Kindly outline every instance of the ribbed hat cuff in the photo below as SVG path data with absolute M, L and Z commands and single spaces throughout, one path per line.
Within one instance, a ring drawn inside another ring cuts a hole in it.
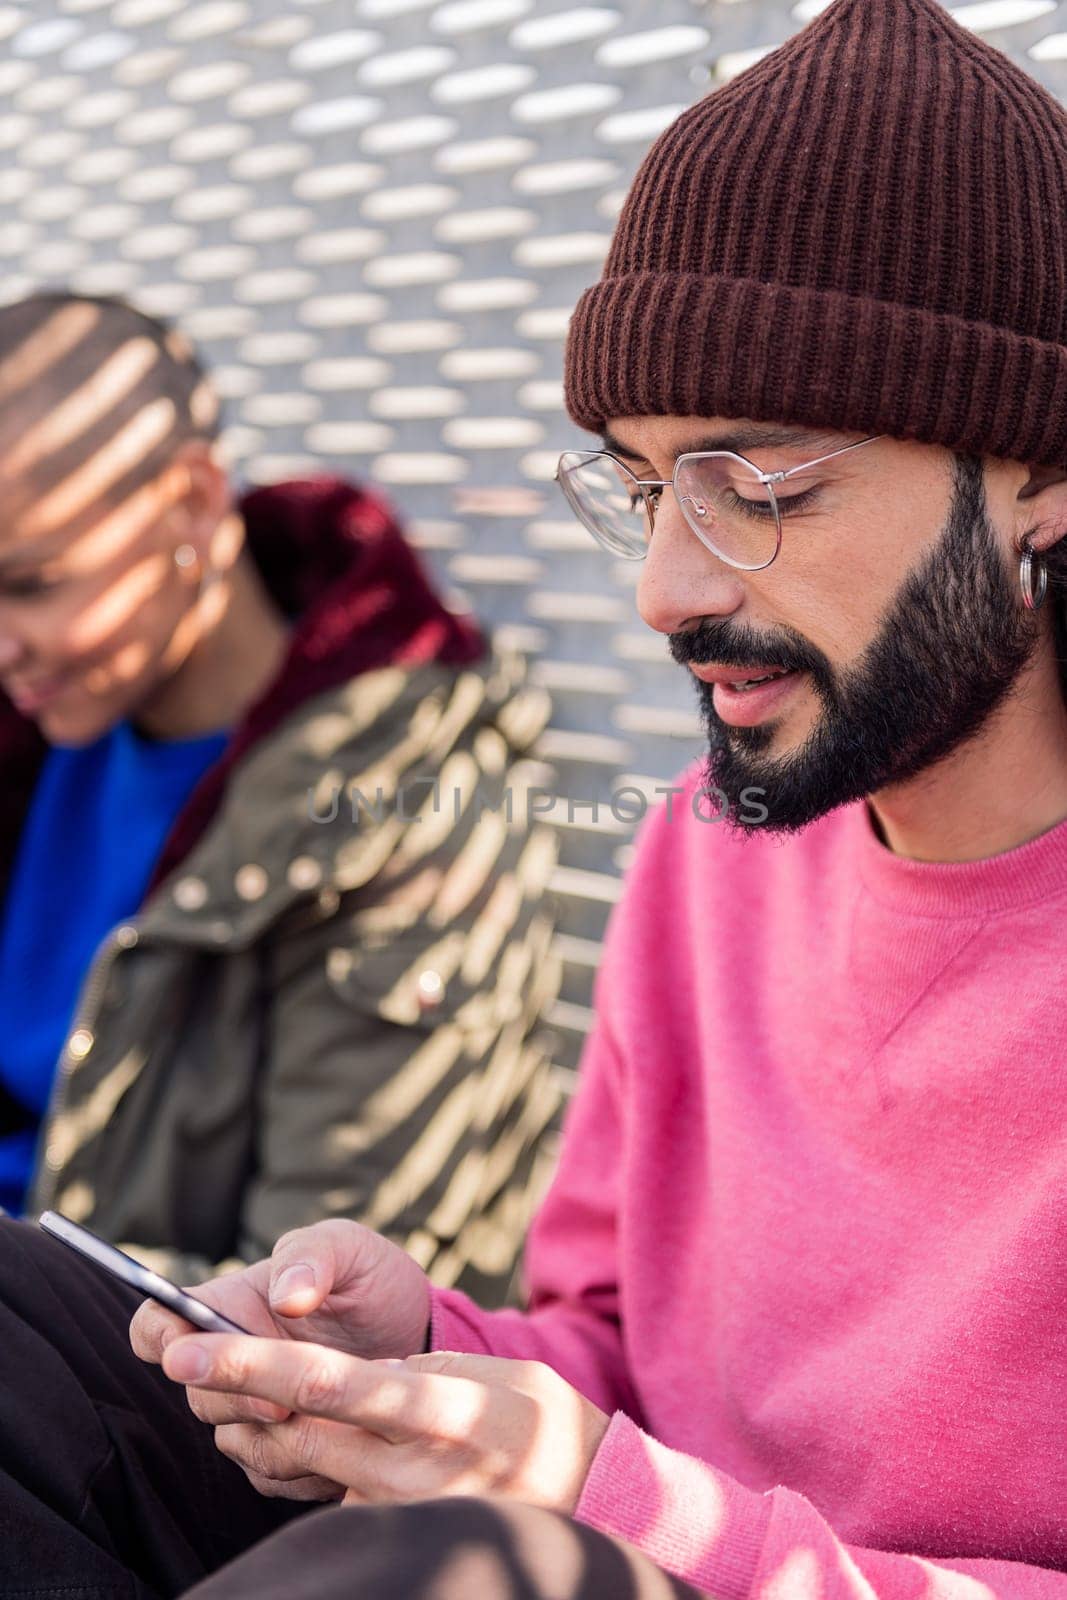
M 642 415 L 716 416 L 804 424 L 913 438 L 967 453 L 1047 465 L 1067 465 L 1067 348 L 945 313 L 848 294 L 731 277 L 645 272 L 602 279 L 583 293 L 570 322 L 565 357 L 565 401 L 572 420 L 597 433 L 609 418 Z

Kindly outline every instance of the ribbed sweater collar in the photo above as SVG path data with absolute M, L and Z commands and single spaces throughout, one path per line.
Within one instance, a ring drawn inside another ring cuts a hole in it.
M 1067 893 L 1067 819 L 1035 838 L 1008 851 L 972 862 L 923 862 L 895 854 L 878 839 L 866 804 L 850 807 L 851 846 L 859 875 L 869 892 L 883 905 L 907 913 L 950 919 L 1000 913 Z

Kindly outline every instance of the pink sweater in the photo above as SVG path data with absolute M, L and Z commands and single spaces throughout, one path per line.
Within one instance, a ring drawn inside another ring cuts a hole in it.
M 921 864 L 894 856 L 875 839 L 865 806 L 847 807 L 794 837 L 735 839 L 723 826 L 695 820 L 686 796 L 648 818 L 597 977 L 597 1016 L 567 1124 L 558 1175 L 531 1233 L 527 1255 L 529 1311 L 482 1312 L 457 1291 L 434 1292 L 433 1346 L 546 1361 L 613 1417 L 578 1504 L 578 1519 L 629 1540 L 663 1566 L 721 1600 L 1067 1600 L 1067 1049 L 1064 1044 L 1067 823 L 1014 851 L 974 864 Z

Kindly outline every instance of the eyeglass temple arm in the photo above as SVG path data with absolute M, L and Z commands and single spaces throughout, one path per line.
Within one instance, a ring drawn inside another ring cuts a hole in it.
M 884 435 L 868 437 L 816 459 L 799 465 L 793 468 L 770 474 L 759 473 L 761 480 L 766 483 L 772 483 L 779 482 L 791 476 L 855 449 L 869 442 L 875 442 Z
M 755 463 L 748 463 L 758 474 L 761 481 L 767 484 L 773 484 L 859 447 L 869 442 L 874 442 L 884 435 L 869 436 L 869 437 L 792 468 L 772 473 L 764 473 L 755 468 Z M 673 480 L 644 480 L 635 477 L 634 480 L 640 488 L 673 488 Z M 589 454 L 603 455 L 614 461 L 619 460 L 609 451 L 596 451 Z M 709 454 L 718 454 L 722 452 L 709 452 Z M 618 463 L 624 467 L 626 463 Z

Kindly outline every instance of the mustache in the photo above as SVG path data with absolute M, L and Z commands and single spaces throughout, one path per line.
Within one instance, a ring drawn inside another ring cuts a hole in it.
M 714 663 L 739 668 L 766 666 L 779 666 L 787 670 L 813 673 L 820 682 L 826 676 L 827 662 L 801 640 L 781 635 L 763 638 L 750 629 L 726 622 L 706 622 L 694 631 L 668 635 L 668 650 L 673 660 L 681 665 Z

